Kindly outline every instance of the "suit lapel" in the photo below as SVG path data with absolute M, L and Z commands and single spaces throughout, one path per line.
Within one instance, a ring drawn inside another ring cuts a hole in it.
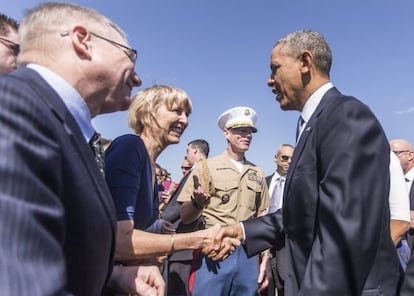
M 104 178 L 100 172 L 91 150 L 86 142 L 82 133 L 75 120 L 68 110 L 59 96 L 41 77 L 38 73 L 31 69 L 27 68 L 21 68 L 13 74 L 21 79 L 25 80 L 39 96 L 49 108 L 62 125 L 62 128 L 70 139 L 74 149 L 81 159 L 84 166 L 92 180 L 99 197 L 109 218 L 111 219 L 114 233 L 116 223 L 115 216 L 115 212 L 110 193 Z
M 317 123 L 318 119 L 322 113 L 331 102 L 330 97 L 340 95 L 339 91 L 334 87 L 329 89 L 322 98 L 316 109 L 312 115 L 310 119 L 306 125 L 298 142 L 294 150 L 294 152 L 287 176 L 285 185 L 285 189 L 283 194 L 283 198 L 284 202 L 287 194 L 289 191 L 293 175 L 299 160 L 305 147 L 309 137 L 313 133 Z

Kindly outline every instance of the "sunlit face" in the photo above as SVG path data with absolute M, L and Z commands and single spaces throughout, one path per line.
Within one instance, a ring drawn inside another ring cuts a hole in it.
M 101 113 L 107 113 L 122 110 L 126 110 L 129 106 L 131 102 L 131 92 L 134 87 L 141 86 L 142 82 L 134 69 L 135 61 L 131 59 L 129 51 L 125 48 L 92 35 L 91 38 L 96 44 L 96 49 L 100 63 L 102 74 L 98 77 L 104 85 L 104 89 L 108 92 L 104 103 L 101 109 Z M 116 31 L 110 36 L 103 36 L 106 38 L 123 45 L 130 47 Z
M 279 175 L 283 176 L 287 175 L 293 154 L 294 150 L 292 147 L 288 146 L 282 146 L 279 150 L 277 154 L 275 156 L 275 162 L 277 166 L 277 171 Z
M 238 128 L 225 129 L 224 132 L 226 139 L 228 140 L 231 147 L 234 152 L 246 152 L 249 148 L 252 138 L 252 129 L 249 127 L 236 127 Z
M 12 49 L 13 45 L 18 44 L 19 44 L 19 38 L 17 32 L 12 29 L 10 29 L 9 35 L 5 36 L 0 36 L 3 40 L 0 40 L 0 74 L 5 74 L 10 72 L 16 69 L 17 67 L 17 57 L 16 52 Z
M 191 170 L 192 166 L 190 162 L 186 159 L 184 159 L 182 164 L 181 167 L 182 173 L 183 175 L 187 175 Z
M 399 159 L 404 173 L 407 173 L 411 168 L 414 161 L 414 152 L 410 143 L 406 141 L 400 140 L 393 140 L 391 141 L 390 142 L 390 148 L 396 155 Z
M 170 111 L 164 103 L 158 109 L 156 113 L 157 122 L 159 127 L 154 126 L 155 132 L 159 132 L 159 136 L 161 137 L 163 143 L 167 144 L 166 145 L 179 143 L 181 136 L 187 127 L 188 125 L 188 115 L 185 110 L 181 107 L 174 105 Z
M 280 104 L 281 110 L 301 110 L 302 106 L 300 96 L 302 85 L 301 63 L 299 59 L 289 56 L 285 51 L 281 51 L 282 46 L 280 43 L 272 50 L 270 63 L 271 73 L 267 83 L 270 88 L 271 86 L 272 92 L 276 95 L 276 99 Z

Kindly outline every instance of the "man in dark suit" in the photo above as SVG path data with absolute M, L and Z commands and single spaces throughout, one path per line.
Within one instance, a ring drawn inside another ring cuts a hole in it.
M 391 149 L 399 159 L 402 168 L 404 173 L 407 184 L 407 188 L 409 193 L 410 203 L 410 211 L 411 219 L 410 228 L 407 234 L 408 245 L 411 249 L 411 257 L 407 264 L 407 267 L 404 276 L 400 295 L 405 296 L 414 295 L 414 257 L 412 252 L 414 245 L 414 188 L 413 184 L 414 174 L 414 151 L 411 143 L 404 139 L 393 139 L 389 141 Z
M 414 257 L 412 254 L 411 257 L 409 261 L 408 262 L 403 281 L 401 287 L 400 294 L 398 295 L 403 296 L 410 296 L 414 295 Z
M 97 12 L 77 5 L 58 3 L 44 3 L 30 10 L 21 23 L 20 32 L 22 50 L 18 59 L 23 67 L 0 78 L 0 181 L 0 295 L 102 295 L 107 285 L 121 292 L 142 293 L 152 290 L 148 295 L 163 294 L 163 280 L 155 267 L 113 267 L 113 255 L 115 244 L 115 214 L 110 194 L 95 157 L 87 142 L 95 135 L 90 119 L 101 113 L 126 109 L 130 103 L 130 95 L 132 88 L 142 83 L 134 70 L 136 52 L 129 47 L 124 34 L 118 26 Z
M 301 110 L 301 124 L 298 130 L 298 139 L 284 189 L 283 216 L 280 211 L 222 229 L 224 236 L 232 236 L 244 241 L 244 245 L 250 257 L 284 239 L 287 256 L 287 277 L 285 281 L 285 295 L 395 295 L 397 290 L 399 261 L 390 235 L 388 195 L 389 189 L 389 149 L 383 129 L 369 108 L 355 98 L 343 95 L 331 84 L 329 75 L 332 59 L 331 51 L 326 41 L 318 32 L 302 30 L 290 34 L 278 41 L 271 52 L 271 73 L 268 83 L 283 110 Z M 211 257 L 219 260 L 221 253 L 215 256 L 212 252 Z
M 283 203 L 283 191 L 286 178 L 294 151 L 294 147 L 290 144 L 282 144 L 278 149 L 274 157 L 274 161 L 276 165 L 276 171 L 271 175 L 266 177 L 266 182 L 268 186 L 271 199 L 268 213 L 273 213 L 281 208 Z M 275 247 L 271 248 L 271 274 L 268 288 L 260 295 L 265 296 L 275 296 L 275 290 L 277 290 L 277 296 L 284 296 L 284 282 L 286 275 L 286 265 L 285 260 L 286 258 L 285 249 L 283 245 Z
M 180 215 L 180 204 L 177 200 L 194 164 L 203 159 L 207 159 L 210 150 L 208 142 L 202 139 L 196 139 L 188 143 L 185 160 L 191 168 L 185 171 L 185 167 L 182 167 L 183 172 L 183 176 L 177 188 L 174 192 L 163 212 L 160 214 L 161 218 L 172 223 L 177 233 L 185 233 L 194 231 L 203 228 L 202 222 L 203 222 L 202 218 L 188 224 L 182 223 Z M 193 250 L 183 250 L 174 253 L 169 256 L 166 266 L 167 279 L 167 295 L 171 296 L 180 295 L 190 295 L 189 288 L 189 279 L 192 266 L 193 256 Z
M 399 159 L 405 177 L 407 188 L 409 193 L 410 205 L 410 212 L 411 220 L 410 227 L 407 238 L 409 246 L 413 251 L 414 247 L 414 188 L 413 184 L 414 176 L 414 150 L 410 142 L 404 139 L 393 139 L 389 141 L 390 148 Z

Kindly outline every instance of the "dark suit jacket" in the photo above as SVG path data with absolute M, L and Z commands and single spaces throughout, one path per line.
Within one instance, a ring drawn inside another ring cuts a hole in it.
M 413 253 L 407 265 L 407 268 L 404 275 L 404 279 L 401 287 L 400 296 L 410 296 L 414 295 L 414 255 Z
M 190 295 L 189 290 L 189 278 L 192 266 L 193 254 L 193 250 L 184 250 L 175 252 L 168 257 L 167 267 L 166 271 L 168 275 L 166 294 L 171 296 L 176 295 L 184 296 L 186 295 Z M 183 187 L 187 180 L 190 174 L 188 174 L 182 178 L 177 188 L 174 192 L 163 212 L 160 214 L 161 218 L 172 223 L 175 228 L 177 233 L 185 233 L 194 231 L 199 229 L 201 226 L 202 219 L 198 219 L 190 224 L 184 224 L 181 222 L 180 211 L 181 206 L 177 199 L 181 192 Z
M 275 276 L 276 286 L 279 290 L 283 288 L 283 283 L 286 276 L 286 269 L 287 271 L 286 264 L 286 251 L 284 247 L 284 240 L 281 240 L 272 246 L 271 251 L 273 256 L 272 260 L 275 261 Z M 275 173 L 272 174 L 266 177 L 266 181 L 268 188 L 270 188 L 270 184 Z M 282 211 L 280 209 L 279 214 L 281 215 Z M 278 292 L 281 294 L 282 292 L 283 291 Z M 271 197 L 272 196 L 270 192 L 269 192 Z M 273 294 L 275 293 L 271 294 L 269 295 L 275 295 Z
M 0 235 L 0 295 L 64 295 L 68 294 L 81 295 L 101 295 L 112 269 L 112 259 L 115 243 L 115 213 L 110 194 L 103 177 L 100 173 L 92 152 L 74 119 L 60 98 L 36 72 L 27 68 L 21 68 L 13 73 L 0 78 Z
M 274 175 L 274 173 L 270 175 L 265 178 L 266 182 L 266 183 L 268 187 L 269 188 L 271 181 Z
M 307 124 L 295 150 L 285 186 L 282 227 L 280 211 L 257 219 L 244 222 L 246 237 L 245 247 L 249 255 L 253 255 L 270 246 L 280 239 L 285 239 L 288 266 L 288 276 L 285 280 L 285 295 L 395 295 L 399 274 L 399 264 L 396 252 L 390 237 L 388 196 L 389 190 L 389 148 L 387 139 L 378 121 L 367 107 L 354 98 L 341 95 L 336 88 L 332 88 L 324 96 Z M 285 237 L 281 234 L 284 226 Z

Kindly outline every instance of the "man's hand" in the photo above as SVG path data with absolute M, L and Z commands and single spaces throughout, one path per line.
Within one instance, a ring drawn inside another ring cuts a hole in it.
M 258 283 L 258 292 L 260 293 L 264 291 L 269 285 L 269 280 L 271 276 L 271 265 L 270 267 L 271 257 L 270 252 L 267 250 L 261 253 L 261 260 L 259 268 Z
M 142 295 L 149 296 L 163 296 L 165 288 L 165 283 L 158 267 L 156 266 L 114 266 L 110 281 L 109 286 L 116 291 L 122 293 L 126 293 Z
M 211 233 L 214 237 L 213 241 L 209 248 L 202 249 L 202 252 L 206 255 L 211 259 L 215 261 L 221 261 L 226 259 L 240 244 L 243 238 L 242 228 L 240 224 L 236 224 L 231 226 L 221 227 L 217 225 L 207 230 L 209 230 L 215 233 Z
M 193 197 L 193 201 L 195 204 L 196 208 L 204 208 L 210 201 L 210 199 L 209 192 L 206 193 L 201 185 L 197 176 L 195 174 L 193 177 L 194 186 Z

